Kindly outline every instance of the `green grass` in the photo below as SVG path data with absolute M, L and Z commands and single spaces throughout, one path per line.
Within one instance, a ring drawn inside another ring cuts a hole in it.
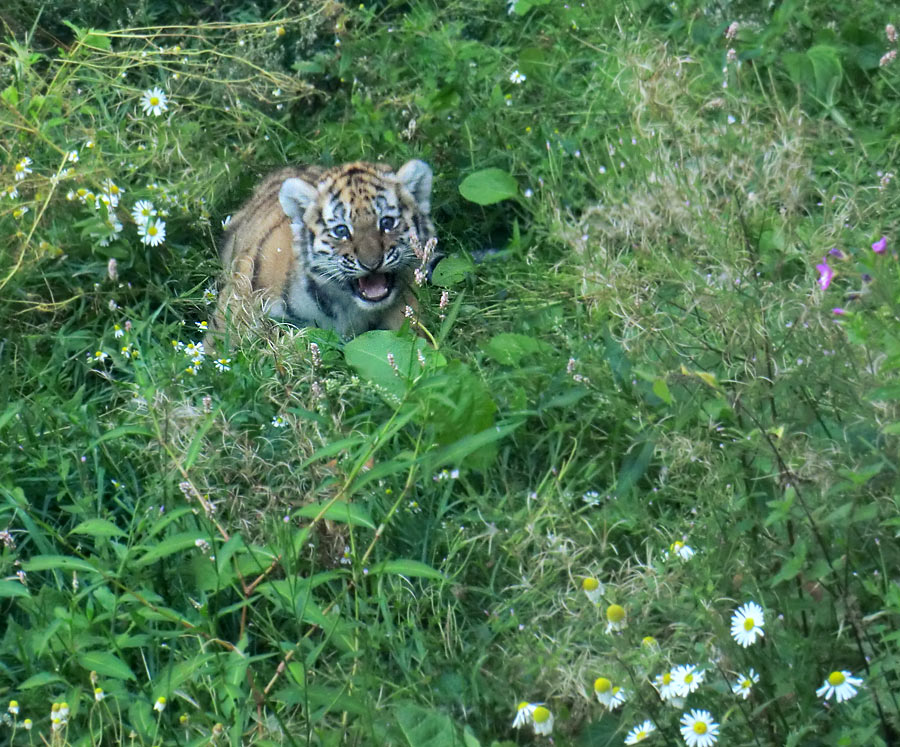
M 647 744 L 682 744 L 681 714 L 704 708 L 719 725 L 719 745 L 891 745 L 900 733 L 898 552 L 900 196 L 893 173 L 900 144 L 900 61 L 881 65 L 890 18 L 878 3 L 786 3 L 769 12 L 750 4 L 517 2 L 392 2 L 340 5 L 318 1 L 285 7 L 220 4 L 191 11 L 161 2 L 109 18 L 91 3 L 11 11 L 0 50 L 0 189 L 18 188 L 0 204 L 0 358 L 0 698 L 19 703 L 4 720 L 2 739 L 13 744 L 493 745 L 549 743 L 530 727 L 512 729 L 519 702 L 547 704 L 557 745 L 618 745 L 645 719 L 659 727 Z M 436 170 L 434 212 L 445 260 L 421 295 L 421 321 L 438 344 L 429 347 L 409 333 L 370 333 L 347 343 L 319 330 L 268 327 L 192 370 L 183 346 L 200 341 L 216 277 L 218 228 L 268 169 L 287 163 L 336 163 L 361 158 L 398 164 L 420 156 Z M 685 663 L 704 669 L 704 683 L 676 707 L 660 698 L 653 678 Z M 166 239 L 159 247 L 142 244 L 130 211 L 139 198 L 165 210 Z M 752 600 L 765 610 L 764 637 L 743 648 L 729 634 L 734 610 Z M 863 679 L 858 694 L 840 705 L 815 693 L 834 670 Z M 627 691 L 625 704 L 610 711 L 592 692 L 600 676 Z M 145 115 L 139 98 L 156 85 L 169 97 L 166 113 Z M 122 191 L 113 222 L 97 199 L 109 179 Z M 760 677 L 745 701 L 731 687 L 751 667 Z M 627 628 L 609 632 L 606 613 L 614 603 L 625 608 Z M 602 582 L 597 602 L 581 589 L 591 577 Z M 485 169 L 500 169 L 500 186 L 485 183 Z M 17 182 L 14 168 L 27 156 L 30 172 Z M 70 709 L 53 728 L 51 705 Z M 821 284 L 823 258 L 836 275 Z M 696 551 L 682 561 L 676 541 Z

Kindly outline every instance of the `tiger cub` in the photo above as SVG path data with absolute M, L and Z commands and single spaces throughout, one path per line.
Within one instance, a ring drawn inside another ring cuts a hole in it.
M 433 171 L 421 160 L 411 160 L 396 171 L 387 165 L 357 162 L 329 168 L 313 166 L 284 168 L 267 176 L 227 226 L 220 252 L 224 271 L 218 307 L 210 328 L 220 335 L 227 321 L 244 324 L 253 319 L 253 308 L 260 308 L 268 316 L 303 327 L 314 326 L 333 330 L 347 338 L 372 329 L 398 329 L 404 321 L 404 306 L 416 304 L 410 285 L 421 248 L 435 233 L 429 213 Z

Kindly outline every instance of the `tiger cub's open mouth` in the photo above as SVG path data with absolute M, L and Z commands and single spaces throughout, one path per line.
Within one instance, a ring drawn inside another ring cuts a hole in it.
M 367 302 L 374 303 L 381 301 L 388 297 L 393 289 L 394 283 L 394 275 L 386 273 L 373 273 L 367 276 L 356 278 L 353 282 L 353 288 L 356 295 L 363 300 Z

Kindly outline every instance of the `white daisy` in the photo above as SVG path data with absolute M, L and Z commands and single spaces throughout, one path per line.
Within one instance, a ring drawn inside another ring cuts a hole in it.
M 653 683 L 659 694 L 660 698 L 664 701 L 680 700 L 679 689 L 678 683 L 675 680 L 671 671 L 667 671 L 655 677 Z
M 542 705 L 538 705 L 534 710 L 531 718 L 534 731 L 536 735 L 542 735 L 549 736 L 552 732 L 554 721 L 553 715 L 549 709 Z
M 817 696 L 822 697 L 827 701 L 834 695 L 838 704 L 853 697 L 857 694 L 857 687 L 861 686 L 863 682 L 862 678 L 853 677 L 850 671 L 843 670 L 841 671 L 834 671 L 828 676 L 823 685 L 816 692 Z
M 516 716 L 512 724 L 512 728 L 520 728 L 532 722 L 532 718 L 534 711 L 539 705 L 524 701 L 518 704 Z
M 710 712 L 703 710 L 696 710 L 692 709 L 690 714 L 684 713 L 681 719 L 681 732 L 684 740 L 688 747 L 711 747 L 718 739 L 718 733 L 719 725 L 714 722 Z
M 280 415 L 277 415 L 273 417 L 271 424 L 274 427 L 281 428 L 286 426 L 287 422 L 284 417 Z
M 166 225 L 164 221 L 160 219 L 154 219 L 138 226 L 138 234 L 144 244 L 151 246 L 158 246 L 164 242 L 166 234 Z
M 231 358 L 220 358 L 215 361 L 215 366 L 219 372 L 226 372 L 230 370 Z
M 626 737 L 625 742 L 626 745 L 635 745 L 647 738 L 656 730 L 656 726 L 649 720 L 645 720 L 644 722 L 636 726 L 630 731 Z
M 606 633 L 623 630 L 627 625 L 625 608 L 617 604 L 610 604 L 606 612 L 607 623 Z
M 591 577 L 583 578 L 582 588 L 589 600 L 594 604 L 599 604 L 602 596 L 605 592 L 604 586 L 598 579 Z
M 132 217 L 136 224 L 141 225 L 146 224 L 152 217 L 157 215 L 157 210 L 151 201 L 147 200 L 138 200 L 133 207 L 131 213 Z
M 733 693 L 741 696 L 745 700 L 749 697 L 753 685 L 759 682 L 759 675 L 750 667 L 748 675 L 739 674 L 735 683 L 732 687 Z
M 757 603 L 751 601 L 738 608 L 734 613 L 731 620 L 731 635 L 740 646 L 747 647 L 754 643 L 758 637 L 764 636 L 764 611 Z
M 103 183 L 102 188 L 103 195 L 108 199 L 103 201 L 115 208 L 118 205 L 120 197 L 124 194 L 125 190 L 117 186 L 112 179 L 107 178 Z
M 515 70 L 509 75 L 509 80 L 514 84 L 518 85 L 522 83 L 526 80 L 526 75 L 522 74 L 517 70 Z
M 696 552 L 682 541 L 676 541 L 670 545 L 669 552 L 665 554 L 667 558 L 671 555 L 675 555 L 685 562 L 691 559 Z
M 26 156 L 21 159 L 15 164 L 14 171 L 14 175 L 15 181 L 22 181 L 27 175 L 32 173 L 30 166 L 33 162 L 31 158 Z
M 704 670 L 696 668 L 696 665 L 681 665 L 672 670 L 671 674 L 677 695 L 684 697 L 696 691 L 705 679 L 705 675 Z
M 149 115 L 158 116 L 168 110 L 167 104 L 168 100 L 163 90 L 157 86 L 144 92 L 140 100 L 140 104 L 145 114 Z

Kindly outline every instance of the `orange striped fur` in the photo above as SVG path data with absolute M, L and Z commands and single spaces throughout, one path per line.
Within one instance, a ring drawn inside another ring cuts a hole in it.
M 218 335 L 229 325 L 245 326 L 261 313 L 300 326 L 315 326 L 333 329 L 346 338 L 371 329 L 397 329 L 403 324 L 405 305 L 415 306 L 410 286 L 414 269 L 419 266 L 411 234 L 423 245 L 435 232 L 430 218 L 431 170 L 423 161 L 412 160 L 396 171 L 383 164 L 355 162 L 328 169 L 314 166 L 283 168 L 267 176 L 229 223 L 220 250 L 224 271 L 218 307 L 210 328 Z

